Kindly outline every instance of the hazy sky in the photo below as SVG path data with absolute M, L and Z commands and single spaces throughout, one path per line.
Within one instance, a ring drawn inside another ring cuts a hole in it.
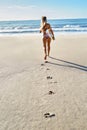
M 18 19 L 16 20 L 23 19 L 39 19 L 44 15 L 51 19 L 54 18 L 60 19 L 61 18 L 87 18 L 87 0 L 0 0 L 0 20 L 14 20 Z

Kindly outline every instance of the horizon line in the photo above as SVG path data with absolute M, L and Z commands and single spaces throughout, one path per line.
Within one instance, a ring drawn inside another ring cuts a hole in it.
M 23 21 L 36 20 L 42 20 L 40 19 L 5 19 L 7 20 L 4 19 L 2 20 L 0 20 L 0 22 L 9 21 Z M 87 17 L 80 17 L 82 18 L 78 17 L 79 18 L 73 17 L 75 18 L 46 18 L 49 20 L 62 20 L 75 19 L 87 19 Z

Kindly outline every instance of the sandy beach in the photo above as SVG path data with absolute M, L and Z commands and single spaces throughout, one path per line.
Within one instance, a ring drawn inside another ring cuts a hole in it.
M 50 57 L 48 57 L 48 63 L 44 63 L 44 57 L 42 40 L 41 36 L 29 35 L 25 36 L 21 35 L 17 36 L 0 36 L 0 130 L 87 130 L 87 34 L 76 34 L 66 35 L 62 34 L 60 35 L 56 35 L 56 40 L 51 42 L 51 50 Z

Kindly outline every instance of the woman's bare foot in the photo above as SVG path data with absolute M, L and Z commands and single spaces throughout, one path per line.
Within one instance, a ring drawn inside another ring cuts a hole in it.
M 47 58 L 47 55 L 45 55 L 44 60 L 48 59 Z

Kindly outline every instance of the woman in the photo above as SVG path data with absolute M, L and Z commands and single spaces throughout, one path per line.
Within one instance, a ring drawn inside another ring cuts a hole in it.
M 43 35 L 43 42 L 45 57 L 44 55 L 44 59 L 45 61 L 47 59 L 47 55 L 48 57 L 50 53 L 50 49 L 51 37 L 54 41 L 55 39 L 54 34 L 52 29 L 49 23 L 47 23 L 47 19 L 45 15 L 44 17 L 43 15 L 41 23 L 40 34 L 42 31 Z

